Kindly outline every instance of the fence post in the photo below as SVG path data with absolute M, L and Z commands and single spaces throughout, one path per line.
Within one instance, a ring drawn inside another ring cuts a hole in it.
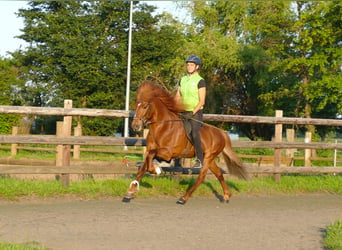
M 282 140 L 282 124 L 276 124 L 275 127 L 275 134 L 274 141 L 277 142 L 281 142 Z M 275 148 L 274 151 L 274 166 L 280 166 L 281 164 L 281 154 L 282 150 L 278 148 Z M 283 117 L 283 111 L 281 110 L 276 110 L 276 117 Z M 274 178 L 276 182 L 279 182 L 280 180 L 281 175 L 277 173 L 278 174 L 274 174 Z
M 79 159 L 80 157 L 80 145 L 73 145 L 73 158 L 75 159 Z M 77 126 L 74 129 L 74 136 L 82 136 L 82 128 L 80 123 L 78 122 Z
M 294 142 L 294 129 L 288 129 L 287 128 L 286 133 L 287 142 Z M 286 157 L 288 157 L 292 159 L 291 164 L 292 167 L 294 164 L 294 149 L 286 149 Z
M 304 166 L 306 167 L 310 167 L 311 165 L 311 149 L 305 149 L 304 158 Z M 305 135 L 305 143 L 310 143 L 312 139 L 312 133 L 310 132 L 306 132 Z
M 57 167 L 59 167 L 63 166 L 63 145 L 56 145 L 56 163 L 55 163 Z M 62 137 L 63 135 L 63 122 L 61 121 L 57 121 L 56 128 L 56 136 L 58 137 Z
M 17 154 L 17 150 L 18 144 L 11 144 L 11 157 L 15 157 Z M 12 135 L 14 136 L 18 135 L 18 128 L 17 126 L 13 126 L 12 129 Z
M 72 116 L 64 116 L 63 121 L 63 131 L 62 133 L 63 137 L 69 137 L 71 136 Z M 70 159 L 71 145 L 65 145 L 67 144 L 63 145 L 62 159 L 62 163 L 63 167 L 70 166 Z M 65 187 L 69 186 L 70 180 L 70 175 L 68 174 L 62 174 L 61 177 L 62 185 Z M 64 108 L 72 108 L 72 100 L 64 100 Z

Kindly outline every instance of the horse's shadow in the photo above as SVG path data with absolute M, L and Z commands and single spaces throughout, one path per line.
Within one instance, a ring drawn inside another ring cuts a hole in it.
M 212 190 L 212 192 L 215 196 L 220 202 L 225 202 L 223 195 L 218 193 L 218 191 L 213 187 L 211 183 L 207 182 L 203 183 Z M 237 191 L 239 191 L 238 187 L 232 183 L 229 183 L 228 181 L 226 182 L 228 186 Z
M 153 187 L 150 183 L 142 181 L 140 184 L 140 186 L 144 187 L 145 188 L 152 188 Z
M 212 192 L 215 196 L 220 202 L 224 202 L 225 201 L 223 195 L 218 192 L 212 185 L 212 184 L 208 182 L 204 182 L 203 184 L 207 186 Z M 188 185 L 187 190 L 188 191 L 195 182 L 197 180 L 194 178 L 192 178 L 188 180 L 181 180 L 180 184 L 183 185 Z M 232 189 L 238 192 L 240 191 L 238 187 L 233 183 L 228 181 L 226 181 L 227 185 Z

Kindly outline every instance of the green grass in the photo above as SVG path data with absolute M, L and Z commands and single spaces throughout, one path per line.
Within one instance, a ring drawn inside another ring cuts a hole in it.
M 0 249 L 3 250 L 47 250 L 47 248 L 43 247 L 41 247 L 38 243 L 34 242 L 24 243 L 25 244 L 20 244 L 4 243 L 6 242 L 2 243 L 0 241 Z
M 330 225 L 326 228 L 326 232 L 324 237 L 323 242 L 324 245 L 327 250 L 342 250 L 342 221 L 338 221 Z
M 63 187 L 60 181 L 40 181 L 20 180 L 4 176 L 0 178 L 0 199 L 14 200 L 19 198 L 32 196 L 44 198 L 49 197 L 77 196 L 84 198 L 90 198 L 97 199 L 103 197 L 122 197 L 125 193 L 133 177 L 129 178 L 120 178 L 109 180 L 95 180 L 91 179 L 71 182 L 69 187 Z M 245 194 L 252 195 L 302 194 L 309 193 L 321 193 L 342 194 L 342 175 L 334 176 L 330 175 L 310 176 L 290 175 L 288 176 L 282 176 L 280 182 L 275 182 L 272 177 L 256 178 L 249 182 L 241 180 L 231 180 L 227 181 L 234 195 L 241 195 Z M 138 197 L 161 197 L 166 195 L 171 196 L 178 196 L 184 193 L 194 182 L 196 177 L 186 177 L 178 181 L 174 178 L 169 176 L 151 177 L 145 176 L 141 183 L 140 191 Z M 196 196 L 203 196 L 212 195 L 212 191 L 222 192 L 220 184 L 217 180 L 206 180 L 204 184 L 199 187 L 194 194 Z

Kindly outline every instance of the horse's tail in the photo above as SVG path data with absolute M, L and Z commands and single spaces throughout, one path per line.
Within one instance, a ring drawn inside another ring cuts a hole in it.
M 247 180 L 249 179 L 249 176 L 247 171 L 245 167 L 242 163 L 239 158 L 235 153 L 232 148 L 231 143 L 229 136 L 225 133 L 224 134 L 225 142 L 225 146 L 222 152 L 223 157 L 229 172 L 231 174 L 235 175 L 240 178 Z

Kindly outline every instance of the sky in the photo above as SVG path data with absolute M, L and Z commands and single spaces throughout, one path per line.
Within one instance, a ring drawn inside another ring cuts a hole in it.
M 21 47 L 25 49 L 25 42 L 22 40 L 14 37 L 21 34 L 21 30 L 24 26 L 23 19 L 17 17 L 15 13 L 21 8 L 28 8 L 28 1 L 16 1 L 14 0 L 10 1 L 6 1 L 0 0 L 0 57 L 9 57 L 7 51 L 13 52 Z M 173 1 L 148 1 L 148 4 L 157 6 L 160 13 L 161 12 L 165 11 L 172 14 L 181 21 L 181 16 L 185 16 L 184 11 L 180 11 L 177 7 L 177 3 Z
M 27 7 L 27 1 L 0 1 L 0 56 L 2 57 L 6 56 L 6 51 L 13 51 L 19 49 L 20 45 L 22 45 L 25 43 L 19 39 L 13 37 L 20 35 L 20 29 L 23 28 L 23 22 L 22 18 L 17 18 L 14 13 L 18 11 L 19 8 Z

